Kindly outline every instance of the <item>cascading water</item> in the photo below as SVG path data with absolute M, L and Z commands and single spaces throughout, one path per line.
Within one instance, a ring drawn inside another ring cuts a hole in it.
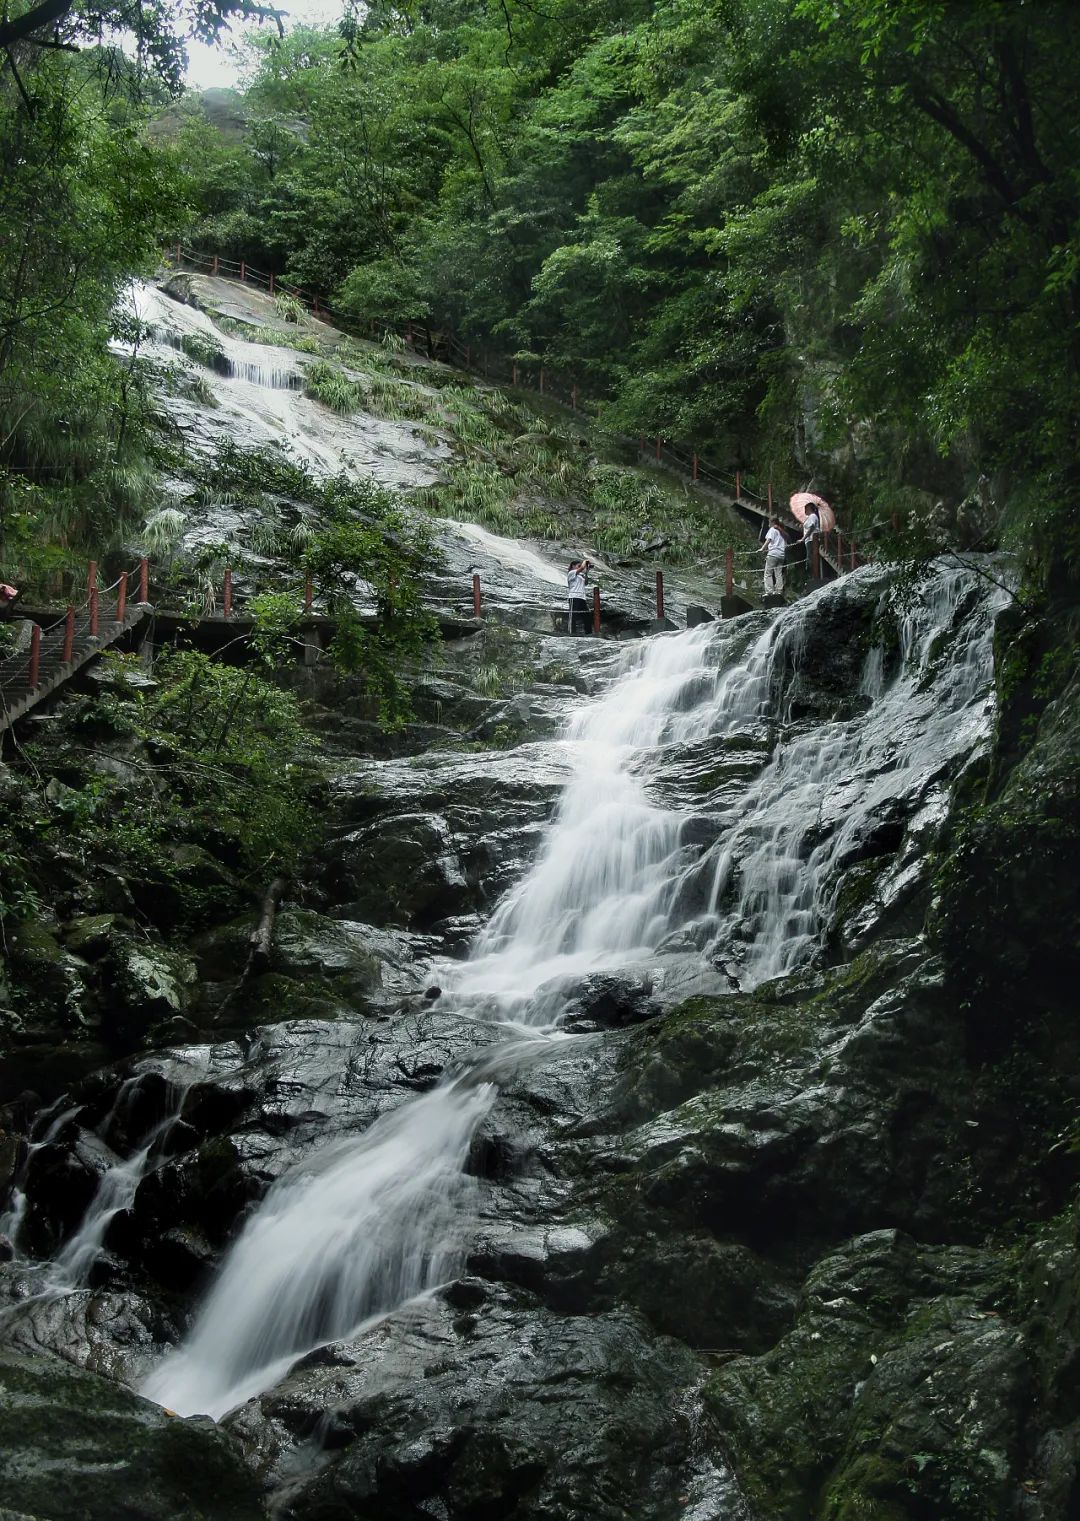
M 746 809 L 720 844 L 710 902 L 720 926 L 720 943 L 735 950 L 740 982 L 747 987 L 791 971 L 811 955 L 834 899 L 840 870 L 873 826 L 896 805 L 919 805 L 988 730 L 991 701 L 990 666 L 994 614 L 1008 596 L 995 588 L 980 597 L 975 607 L 958 619 L 961 600 L 972 591 L 972 574 L 960 566 L 939 565 L 897 620 L 898 672 L 891 685 L 884 685 L 881 647 L 869 650 L 859 688 L 871 704 L 867 712 L 812 728 L 777 746 L 771 762 L 748 794 Z M 770 652 L 769 682 L 778 689 L 778 666 L 797 645 L 806 619 L 815 616 L 814 603 L 808 598 L 783 620 L 783 638 Z M 935 662 L 935 645 L 946 631 L 951 635 L 947 661 Z
M 898 620 L 899 672 L 887 685 L 882 663 L 868 660 L 862 685 L 870 712 L 784 739 L 786 684 L 807 621 L 829 597 L 849 595 L 847 587 L 829 587 L 773 621 L 748 645 L 739 626 L 712 625 L 625 651 L 626 671 L 601 698 L 581 705 L 560 741 L 573 753 L 574 770 L 538 861 L 499 907 L 452 982 L 455 1001 L 518 1027 L 515 1039 L 379 1121 L 361 1138 L 337 1143 L 275 1183 L 234 1244 L 186 1344 L 166 1358 L 144 1386 L 145 1394 L 182 1412 L 219 1415 L 273 1384 L 304 1352 L 357 1331 L 454 1275 L 465 1257 L 470 1183 L 464 1170 L 474 1130 L 495 1100 L 499 1075 L 535 1051 L 582 974 L 652 959 L 686 916 L 686 884 L 704 876 L 712 886 L 698 915 L 697 944 L 710 955 L 737 939 L 747 983 L 792 967 L 812 955 L 825 909 L 814 897 L 829 893 L 845 853 L 874 812 L 900 799 L 916 804 L 988 728 L 992 594 L 978 597 L 973 611 L 960 608 L 973 583 L 969 573 L 938 567 L 920 600 Z M 663 804 L 663 781 L 695 747 L 717 745 L 763 718 L 775 725 L 773 754 L 748 790 L 745 807 L 712 815 L 713 844 L 688 837 L 688 822 L 708 816 L 706 807 Z M 948 630 L 955 641 L 948 666 L 935 664 L 935 639 Z M 875 572 L 859 575 L 860 595 L 875 593 Z
M 131 310 L 145 330 L 139 351 L 174 366 L 180 354 L 201 353 L 214 362 L 207 366 L 188 360 L 212 395 L 213 406 L 192 407 L 179 397 L 171 397 L 170 408 L 184 424 L 212 439 L 219 436 L 249 447 L 283 446 L 317 475 L 334 475 L 357 466 L 385 485 L 400 487 L 430 484 L 439 477 L 431 462 L 448 453 L 441 443 L 421 440 L 414 426 L 362 414 L 345 419 L 303 394 L 303 370 L 311 358 L 288 347 L 255 343 L 223 331 L 199 308 L 171 299 L 155 287 L 137 283 L 131 287 Z
M 109 1228 L 116 1215 L 129 1208 L 143 1179 L 162 1158 L 162 1145 L 180 1118 L 190 1085 L 204 1069 L 197 1063 L 190 1080 L 180 1087 L 174 1106 L 148 1129 L 136 1151 L 106 1168 L 78 1226 L 50 1262 L 27 1264 L 41 1286 L 2 1315 L 20 1315 L 36 1301 L 64 1297 L 88 1286 L 104 1247 Z M 42 1116 L 44 1128 L 40 1139 L 32 1140 L 21 1170 L 24 1177 L 36 1152 L 52 1142 L 67 1123 L 81 1113 L 81 1104 L 62 1110 L 56 1117 Z M 108 1136 L 112 1125 L 130 1104 L 145 1075 L 141 1073 L 125 1080 L 119 1087 L 113 1105 L 96 1129 L 100 1140 Z M 0 1234 L 7 1235 L 18 1253 L 18 1237 L 27 1204 L 22 1189 L 15 1188 L 10 1209 L 0 1222 Z

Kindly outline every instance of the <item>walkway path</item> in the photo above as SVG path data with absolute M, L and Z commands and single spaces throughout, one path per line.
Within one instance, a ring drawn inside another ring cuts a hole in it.
M 81 669 L 105 650 L 116 645 L 154 613 L 150 604 L 137 603 L 126 609 L 122 621 L 104 620 L 96 634 L 90 631 L 90 615 L 88 609 L 75 618 L 72 632 L 70 653 L 65 660 L 65 645 L 68 641 L 67 619 L 63 615 L 41 632 L 35 672 L 32 649 L 21 650 L 0 661 L 0 734 L 11 727 L 14 723 L 65 683 Z

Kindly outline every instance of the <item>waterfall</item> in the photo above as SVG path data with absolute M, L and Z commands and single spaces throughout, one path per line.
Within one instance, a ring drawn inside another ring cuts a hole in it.
M 820 929 L 833 906 L 841 869 L 858 849 L 858 841 L 893 808 L 921 802 L 989 732 L 992 695 L 990 676 L 994 616 L 1008 594 L 998 591 L 983 596 L 968 614 L 961 601 L 972 588 L 972 574 L 960 566 L 938 565 L 897 619 L 898 670 L 890 685 L 884 682 L 882 649 L 875 646 L 866 655 L 858 690 L 871 704 L 866 713 L 814 727 L 777 746 L 771 761 L 748 794 L 745 810 L 720 845 L 710 899 L 719 927 L 718 942 L 733 951 L 744 988 L 791 971 L 814 953 Z M 795 647 L 815 604 L 808 598 L 785 619 L 787 648 Z M 947 661 L 938 660 L 937 646 L 943 634 L 951 635 Z
M 357 1332 L 367 1322 L 447 1280 L 460 1265 L 469 1179 L 463 1171 L 473 1132 L 494 1098 L 494 1087 L 459 1077 L 376 1121 L 363 1136 L 327 1146 L 277 1184 L 239 1238 L 202 1311 L 188 1345 L 155 1370 L 140 1392 L 180 1412 L 219 1415 L 276 1382 L 299 1355 L 322 1343 Z
M 346 1336 L 453 1277 L 464 1262 L 470 1181 L 463 1169 L 475 1130 L 494 1102 L 499 1075 L 535 1049 L 554 1010 L 542 1000 L 521 1019 L 533 1027 L 464 1072 L 450 1073 L 436 1089 L 381 1118 L 364 1135 L 329 1147 L 275 1183 L 234 1244 L 184 1346 L 166 1358 L 140 1391 L 180 1413 L 220 1415 L 273 1384 L 299 1356 L 326 1342 Z M 501 1014 L 519 1007 L 548 976 L 642 955 L 665 920 L 665 883 L 675 872 L 680 821 L 647 801 L 634 767 L 710 725 L 717 674 L 709 653 L 718 636 L 707 628 L 634 646 L 622 653 L 629 669 L 607 695 L 573 715 L 562 742 L 576 753 L 576 768 L 547 848 L 463 967 L 456 995 L 466 1005 L 495 989 Z M 584 902 L 595 902 L 596 919 L 575 934 L 573 919 Z M 583 828 L 588 841 L 574 846 L 574 835 Z
M 625 669 L 602 696 L 579 704 L 559 741 L 572 756 L 573 770 L 537 861 L 499 906 L 449 984 L 460 1007 L 511 1026 L 508 1043 L 375 1123 L 363 1136 L 335 1143 L 279 1180 L 240 1232 L 184 1346 L 167 1356 L 142 1392 L 183 1413 L 222 1414 L 275 1383 L 298 1357 L 322 1344 L 354 1333 L 460 1272 L 466 1249 L 470 1184 L 464 1169 L 475 1128 L 494 1102 L 499 1075 L 551 1039 L 564 1001 L 585 973 L 649 960 L 685 916 L 683 889 L 704 874 L 710 885 L 694 926 L 703 954 L 737 942 L 747 985 L 800 964 L 813 954 L 837 870 L 867 821 L 898 800 L 921 803 L 989 728 L 990 640 L 997 597 L 984 594 L 971 612 L 972 575 L 938 566 L 921 596 L 895 619 L 898 671 L 887 681 L 881 653 L 868 652 L 860 688 L 869 712 L 802 730 L 788 724 L 791 680 L 811 621 L 830 598 L 884 592 L 884 574 L 870 570 L 809 597 L 774 620 L 749 619 L 656 638 L 619 653 Z M 709 809 L 662 802 L 665 778 L 698 747 L 721 746 L 748 725 L 773 737 L 771 753 L 739 808 L 712 815 L 713 843 L 705 846 L 686 826 Z M 938 640 L 947 631 L 954 640 L 948 665 L 937 658 Z
M 312 357 L 287 346 L 252 342 L 218 327 L 207 312 L 169 297 L 155 287 L 135 281 L 130 290 L 130 310 L 142 327 L 140 353 L 169 365 L 197 373 L 212 396 L 209 404 L 194 404 L 180 396 L 171 397 L 170 410 L 190 424 L 195 436 L 203 440 L 227 439 L 248 447 L 283 447 L 318 476 L 334 475 L 359 467 L 387 486 L 427 485 L 439 477 L 433 462 L 448 455 L 445 444 L 421 441 L 415 425 L 359 414 L 346 418 L 331 412 L 303 393 L 303 370 Z

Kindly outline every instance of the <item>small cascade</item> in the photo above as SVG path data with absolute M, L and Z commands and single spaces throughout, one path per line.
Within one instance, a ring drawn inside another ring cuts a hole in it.
M 302 377 L 294 366 L 248 360 L 230 360 L 227 373 L 232 377 L 255 386 L 272 389 L 299 390 L 303 384 Z
M 344 419 L 303 394 L 303 370 L 311 358 L 286 345 L 260 344 L 220 329 L 205 311 L 170 297 L 156 287 L 136 282 L 130 290 L 130 308 L 144 328 L 140 351 L 175 366 L 177 353 L 184 355 L 186 366 L 197 372 L 213 397 L 206 405 L 174 395 L 169 407 L 191 424 L 204 444 L 223 438 L 246 447 L 278 447 L 286 449 L 318 476 L 335 475 L 359 466 L 387 486 L 426 485 L 438 477 L 432 462 L 449 453 L 441 443 L 421 443 L 413 426 L 359 413 Z
M 872 597 L 886 585 L 881 572 L 867 570 L 809 597 L 776 619 L 710 625 L 620 651 L 624 671 L 599 698 L 579 704 L 559 742 L 572 757 L 573 771 L 536 863 L 508 894 L 447 984 L 459 1008 L 510 1027 L 508 1042 L 376 1122 L 364 1135 L 328 1147 L 278 1181 L 242 1229 L 186 1342 L 155 1371 L 142 1392 L 184 1413 L 222 1413 L 273 1385 L 299 1357 L 327 1342 L 355 1334 L 458 1272 L 466 1245 L 471 1184 L 464 1171 L 471 1141 L 504 1076 L 558 1038 L 560 1012 L 585 973 L 654 959 L 673 930 L 693 930 L 703 956 L 733 955 L 747 986 L 801 964 L 812 955 L 845 859 L 874 820 L 894 808 L 913 810 L 953 775 L 989 729 L 992 623 L 1000 599 L 962 570 L 938 566 L 920 596 L 895 622 L 899 666 L 889 679 L 883 657 L 869 654 L 861 684 L 865 713 L 811 727 L 791 722 L 793 686 L 812 622 L 834 597 Z M 770 757 L 747 789 L 744 805 L 723 813 L 663 802 L 665 778 L 693 752 L 722 748 L 749 728 Z M 693 820 L 711 825 L 711 843 L 687 826 Z M 683 890 L 694 880 L 712 888 L 687 900 Z M 945 634 L 950 644 L 949 662 L 937 658 Z
M 130 1208 L 140 1184 L 150 1169 L 152 1156 L 160 1161 L 162 1145 L 181 1116 L 192 1080 L 181 1086 L 172 1109 L 146 1132 L 139 1147 L 129 1156 L 106 1170 L 79 1226 L 50 1264 L 45 1279 L 47 1291 L 65 1293 L 88 1286 L 94 1268 L 102 1252 L 109 1226 L 116 1215 Z M 119 1087 L 112 1108 L 98 1127 L 97 1135 L 107 1137 L 115 1120 L 129 1104 L 144 1076 L 141 1072 L 125 1080 Z
M 963 599 L 971 593 L 972 574 L 960 566 L 939 565 L 897 619 L 898 669 L 890 684 L 885 682 L 883 650 L 872 647 L 864 663 L 858 691 L 871 702 L 867 712 L 845 720 L 816 725 L 778 745 L 769 765 L 748 794 L 746 810 L 719 847 L 710 902 L 720 928 L 718 944 L 733 952 L 744 988 L 791 971 L 814 953 L 820 929 L 833 907 L 842 868 L 858 855 L 860 841 L 876 827 L 921 802 L 988 733 L 992 700 L 990 673 L 994 616 L 1008 595 L 1000 590 L 982 596 L 973 610 L 959 616 Z M 798 631 L 815 609 L 809 598 L 789 617 L 786 641 L 774 651 L 798 665 Z M 949 634 L 948 660 L 936 661 L 937 645 Z M 781 687 L 780 673 L 775 670 L 770 682 L 775 693 Z M 824 595 L 844 595 L 842 585 Z
M 248 384 L 271 389 L 300 389 L 303 383 L 302 376 L 294 363 L 268 362 L 261 356 L 254 358 L 233 358 L 225 349 L 226 336 L 211 326 L 208 334 L 203 325 L 197 325 L 193 331 L 207 336 L 217 348 L 206 350 L 206 367 L 219 376 L 238 379 Z M 192 358 L 185 340 L 192 328 L 151 327 L 148 336 L 151 343 L 160 343 L 177 352 Z M 244 343 L 243 349 L 256 350 L 256 344 Z M 201 359 L 193 362 L 203 363 Z
M 18 1258 L 19 1252 L 19 1237 L 27 1206 L 27 1197 L 21 1185 L 25 1180 L 35 1153 L 53 1142 L 66 1124 L 80 1112 L 81 1105 L 70 1106 L 54 1113 L 64 1103 L 66 1095 L 62 1097 L 37 1116 L 31 1130 L 28 1146 L 6 1210 L 0 1214 L 0 1237 L 6 1237 Z
M 188 1091 L 203 1069 L 199 1067 L 189 1082 L 182 1085 L 173 1108 L 144 1134 L 136 1151 L 106 1169 L 79 1225 L 50 1262 L 25 1262 L 40 1287 L 0 1316 L 18 1315 L 35 1302 L 60 1298 L 87 1288 L 104 1249 L 110 1224 L 119 1213 L 130 1208 L 143 1178 L 161 1161 L 163 1144 L 181 1116 Z M 67 1108 L 50 1120 L 51 1110 L 40 1116 L 35 1129 L 45 1126 L 40 1138 L 31 1140 L 22 1174 L 25 1179 L 33 1153 L 55 1140 L 64 1126 L 83 1110 L 82 1104 Z M 96 1128 L 95 1134 L 105 1141 L 115 1122 L 128 1109 L 146 1073 L 139 1073 L 120 1083 L 112 1107 Z M 22 1189 L 16 1186 L 9 1209 L 0 1224 L 15 1246 L 27 1205 Z
M 320 1345 L 359 1332 L 366 1324 L 446 1281 L 461 1269 L 465 1243 L 463 1231 L 470 1180 L 463 1171 L 474 1130 L 493 1103 L 495 1087 L 459 1077 L 380 1119 L 363 1136 L 326 1147 L 274 1186 L 235 1244 L 185 1347 L 170 1357 L 149 1378 L 140 1392 L 184 1414 L 208 1413 L 217 1417 L 276 1382 L 298 1356 Z

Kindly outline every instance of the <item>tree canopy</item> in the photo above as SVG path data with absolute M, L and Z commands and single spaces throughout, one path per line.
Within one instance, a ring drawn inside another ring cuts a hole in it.
M 659 432 L 720 453 L 732 463 L 785 469 L 839 490 L 863 519 L 930 510 L 939 497 L 960 500 L 982 476 L 1014 503 L 1072 498 L 1069 468 L 1077 421 L 1077 134 L 1071 78 L 1080 57 L 1080 23 L 1071 4 L 989 0 L 975 7 L 880 0 L 584 0 L 442 0 L 377 4 L 338 30 L 255 41 L 243 141 L 222 144 L 200 188 L 204 246 L 273 267 L 359 314 L 449 324 L 465 337 L 571 369 L 623 430 Z M 194 102 L 176 148 L 189 169 L 205 147 L 206 127 Z

